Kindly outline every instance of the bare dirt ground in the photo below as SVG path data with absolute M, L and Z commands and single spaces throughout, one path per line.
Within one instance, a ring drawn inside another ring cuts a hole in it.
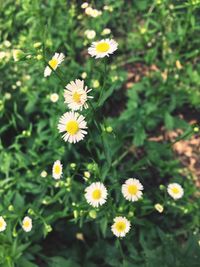
M 182 164 L 185 169 L 191 173 L 197 185 L 200 189 L 200 133 L 194 135 L 186 140 L 182 140 L 174 144 L 173 147 L 174 152 Z M 153 72 L 160 71 L 156 65 L 146 66 L 142 63 L 133 63 L 135 64 L 130 64 L 126 66 L 127 71 L 128 73 L 128 77 L 127 82 L 125 86 L 126 89 L 130 89 L 133 85 L 141 80 L 145 76 L 149 76 Z M 149 138 L 154 141 L 161 142 L 165 141 L 172 142 L 179 136 L 184 133 L 181 129 L 177 129 L 172 131 L 168 131 L 163 127 L 160 129 L 161 135 L 154 137 Z M 192 125 L 199 122 L 198 121 L 199 114 L 195 111 L 191 110 L 187 110 L 187 114 L 182 113 L 178 114 L 179 117 L 185 120 Z M 167 79 L 167 72 L 161 72 L 161 75 L 164 81 Z

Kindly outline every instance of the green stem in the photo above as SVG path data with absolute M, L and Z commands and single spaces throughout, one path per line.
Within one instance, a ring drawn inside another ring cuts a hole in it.
M 105 58 L 104 65 L 104 69 L 103 78 L 104 76 L 102 88 L 100 92 L 100 95 L 98 101 L 98 107 L 100 105 L 104 90 L 106 82 L 107 72 L 107 62 Z
M 111 164 L 112 166 L 113 167 L 117 165 L 118 165 L 119 162 L 128 154 L 129 154 L 129 152 L 131 151 L 127 150 L 123 153 L 121 153 L 123 154 L 119 157 Z
M 96 112 L 91 102 L 88 100 L 88 102 L 92 109 L 94 116 L 94 122 L 97 129 L 99 133 L 103 147 L 104 154 L 107 161 L 109 162 L 109 159 L 108 159 L 105 147 L 104 139 L 102 135 L 102 132 L 100 124 L 96 121 L 95 116 L 95 112 Z
M 118 247 L 122 258 L 124 259 L 124 255 L 121 243 L 119 237 L 116 241 L 117 247 Z
M 193 129 L 191 130 L 190 131 L 185 133 L 180 136 L 181 137 L 176 138 L 176 140 L 169 144 L 168 143 L 168 147 L 170 147 L 174 145 L 176 143 L 184 139 L 189 136 L 193 133 Z

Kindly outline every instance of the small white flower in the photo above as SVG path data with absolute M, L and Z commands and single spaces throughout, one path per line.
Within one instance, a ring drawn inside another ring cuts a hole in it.
M 1 53 L 0 51 L 0 60 L 4 59 L 6 56 L 6 52 L 2 51 Z
M 117 50 L 118 44 L 115 40 L 111 39 L 102 39 L 101 41 L 95 42 L 92 43 L 91 47 L 88 48 L 88 53 L 93 57 L 98 58 L 102 58 L 111 54 L 113 54 L 113 52 Z
M 160 213 L 162 213 L 164 209 L 164 207 L 160 204 L 158 203 L 154 205 L 154 208 Z
M 81 75 L 82 79 L 85 79 L 87 77 L 87 73 L 85 72 L 84 71 Z
M 125 199 L 129 200 L 130 201 L 134 201 L 132 202 L 139 200 L 142 196 L 143 192 L 142 194 L 143 187 L 139 180 L 131 178 L 127 179 L 129 180 L 124 181 L 126 182 L 122 185 L 122 193 Z
M 56 70 L 59 65 L 63 62 L 65 57 L 63 53 L 55 53 L 51 60 L 48 62 L 51 67 L 51 68 L 48 66 L 45 68 L 44 73 L 44 77 L 50 76 L 50 75 L 52 71 L 52 69 L 55 70 Z
M 54 93 L 50 95 L 50 98 L 51 102 L 56 103 L 58 101 L 59 97 L 60 96 L 56 93 Z
M 10 100 L 12 96 L 11 94 L 7 92 L 6 94 L 5 92 L 5 99 Z
M 88 203 L 94 207 L 98 207 L 102 205 L 106 202 L 107 196 L 107 190 L 105 186 L 100 182 L 95 182 L 93 183 L 85 189 L 85 197 Z
M 43 178 L 47 177 L 47 172 L 45 170 L 41 172 L 40 176 Z
M 8 48 L 11 46 L 11 42 L 7 40 L 4 41 L 4 46 Z
M 69 83 L 66 87 L 67 90 L 64 90 L 64 93 L 65 103 L 67 103 L 68 107 L 73 110 L 82 110 L 82 108 L 88 108 L 87 101 L 88 98 L 92 98 L 92 97 L 87 95 L 91 90 L 92 89 L 88 89 L 87 86 L 84 86 L 84 81 L 82 80 L 76 79 L 76 80 Z
M 111 32 L 112 31 L 108 28 L 106 28 L 102 31 L 101 35 L 105 36 L 103 35 L 109 35 Z
M 62 169 L 63 167 L 60 161 L 61 160 L 58 160 L 54 162 L 52 170 L 52 174 L 53 178 L 57 180 L 61 178 L 62 174 Z
M 130 230 L 131 226 L 130 221 L 125 218 L 127 217 L 123 217 L 119 216 L 114 218 L 114 222 L 112 226 L 111 225 L 111 229 L 114 235 L 118 237 L 124 237 Z
M 5 230 L 7 226 L 7 223 L 6 222 L 2 216 L 0 216 L 0 232 L 6 231 Z
M 84 9 L 88 7 L 90 5 L 86 2 L 84 2 L 83 4 L 82 2 L 81 8 Z
M 95 18 L 102 15 L 102 11 L 96 9 L 92 9 L 91 15 L 94 19 Z
M 96 32 L 93 30 L 86 30 L 84 33 L 88 39 L 94 39 L 96 35 Z
M 60 133 L 65 132 L 62 137 L 63 137 L 64 141 L 71 143 L 75 143 L 78 142 L 83 139 L 87 132 L 85 129 L 87 129 L 87 124 L 85 120 L 84 121 L 85 117 L 76 112 L 74 112 L 70 111 L 72 112 L 67 112 L 63 114 L 59 121 L 58 128 L 58 129 Z
M 85 13 L 90 16 L 91 16 L 92 12 L 93 12 L 93 8 L 89 6 L 87 8 L 86 6 Z
M 32 228 L 32 219 L 30 217 L 26 216 L 26 218 L 25 216 L 22 222 L 22 227 L 25 232 L 30 232 Z
M 167 190 L 168 194 L 174 199 L 176 200 L 182 198 L 183 194 L 184 196 L 184 191 L 181 185 L 177 183 L 172 183 L 168 185 Z
M 102 15 L 102 11 L 96 10 L 98 9 L 93 9 L 92 7 L 88 6 L 87 8 L 86 6 L 85 13 L 85 14 L 94 18 L 98 17 L 98 16 Z
M 20 87 L 22 83 L 20 82 L 22 81 L 17 81 L 16 84 L 16 86 Z
M 111 6 L 106 5 L 102 8 L 105 10 L 111 12 L 113 11 L 113 7 Z

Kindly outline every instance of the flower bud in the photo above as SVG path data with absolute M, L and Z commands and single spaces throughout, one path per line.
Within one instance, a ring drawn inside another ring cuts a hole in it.
M 22 59 L 25 55 L 23 51 L 18 49 L 14 49 L 13 52 L 13 57 L 14 61 L 17 61 L 15 62 L 20 61 L 20 59 Z
M 96 211 L 95 210 L 91 210 L 89 213 L 89 215 L 92 219 L 96 219 L 97 215 Z
M 164 209 L 164 207 L 160 204 L 158 203 L 154 205 L 154 208 L 160 213 L 162 213 Z

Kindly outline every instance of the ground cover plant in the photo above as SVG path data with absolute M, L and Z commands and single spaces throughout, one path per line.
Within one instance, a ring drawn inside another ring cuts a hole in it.
M 199 196 L 199 106 L 200 102 L 199 47 L 200 18 L 199 14 L 200 0 L 182 1 L 159 0 L 151 1 L 145 0 L 137 1 L 107 0 L 91 2 L 58 0 L 43 1 L 37 0 L 0 1 L 0 86 L 1 90 L 0 109 L 1 124 L 0 133 L 0 266 L 5 267 L 78 267 L 113 266 L 132 267 L 136 266 L 141 267 L 173 266 L 178 267 L 199 267 L 200 258 L 199 209 L 200 205 Z

